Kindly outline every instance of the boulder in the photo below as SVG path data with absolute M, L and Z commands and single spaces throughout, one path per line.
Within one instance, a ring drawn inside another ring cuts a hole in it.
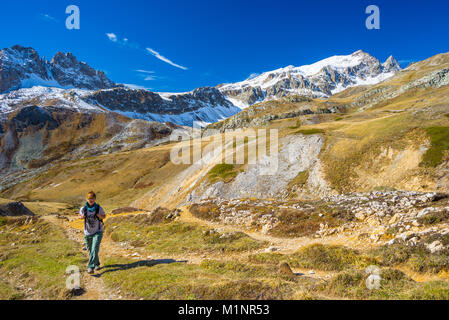
M 268 252 L 272 252 L 279 251 L 279 248 L 274 246 L 271 246 L 264 251 Z
M 444 249 L 444 245 L 438 239 L 430 244 L 426 245 L 427 249 L 432 253 L 436 253 Z
M 279 266 L 279 274 L 290 276 L 295 276 L 295 275 L 291 268 L 287 262 L 282 262 Z
M 20 202 L 11 202 L 11 203 L 0 205 L 0 216 L 9 217 L 32 216 L 36 215 L 26 207 Z
M 356 218 L 361 221 L 365 220 L 365 215 L 361 212 L 356 212 L 355 215 Z

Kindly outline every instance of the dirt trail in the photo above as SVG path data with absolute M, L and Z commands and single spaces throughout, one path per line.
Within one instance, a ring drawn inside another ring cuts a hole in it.
M 269 242 L 273 246 L 279 249 L 275 252 L 287 254 L 295 252 L 301 247 L 313 244 L 336 245 L 341 245 L 362 251 L 376 246 L 375 244 L 359 241 L 356 235 L 364 232 L 363 228 L 353 234 L 347 235 L 328 236 L 325 238 L 311 238 L 307 237 L 295 238 L 279 238 L 262 234 L 258 232 L 248 232 L 248 230 L 234 226 L 225 225 L 218 223 L 203 220 L 193 216 L 186 206 L 178 208 L 181 210 L 181 221 L 196 223 L 212 228 L 220 228 L 227 232 L 239 231 L 245 233 L 256 240 Z M 416 272 L 406 267 L 397 266 L 394 268 L 403 272 L 412 279 L 417 282 L 422 282 L 440 280 L 448 280 L 444 275 L 440 275 Z M 314 270 L 313 277 L 327 279 L 336 274 L 336 272 L 322 271 Z M 292 268 L 293 272 L 297 274 L 308 275 L 311 270 Z
M 84 289 L 84 293 L 80 296 L 73 298 L 76 300 L 116 300 L 120 299 L 120 296 L 112 290 L 108 288 L 106 288 L 101 278 L 101 277 L 89 275 L 82 269 L 82 288 Z M 49 216 L 41 216 L 44 220 L 57 226 L 63 229 L 68 239 L 75 241 L 79 245 L 81 251 L 84 244 L 83 233 L 78 230 L 71 228 L 68 221 L 64 219 L 59 218 L 56 216 L 53 215 Z M 82 252 L 87 256 L 87 251 Z
M 186 253 L 182 255 L 166 254 L 152 254 L 148 257 L 148 252 L 141 248 L 137 248 L 130 246 L 122 246 L 105 235 L 102 241 L 100 253 L 100 261 L 104 261 L 108 257 L 119 257 L 141 261 L 148 261 L 162 259 L 171 259 L 190 264 L 199 264 L 206 259 L 218 259 L 227 261 L 234 260 L 239 260 L 247 256 L 250 252 L 236 253 L 224 256 L 220 254 L 215 255 L 207 254 L 209 255 L 190 253 Z M 194 217 L 186 207 L 182 207 L 180 221 L 194 223 L 211 228 L 220 228 L 228 232 L 237 231 L 244 232 L 253 238 L 260 241 L 268 241 L 270 244 L 279 248 L 279 252 L 287 253 L 296 251 L 302 245 L 304 245 L 304 240 L 298 239 L 284 239 L 272 237 L 255 232 L 249 232 L 236 227 L 205 221 Z M 95 275 L 89 275 L 82 269 L 82 286 L 85 292 L 74 299 L 81 300 L 118 300 L 124 298 L 125 294 L 107 287 L 106 287 L 101 278 L 102 269 Z M 68 239 L 75 241 L 79 246 L 80 251 L 87 257 L 87 252 L 81 250 L 84 246 L 84 239 L 82 229 L 82 221 L 75 219 L 70 220 L 64 217 L 58 217 L 54 215 L 41 216 L 46 221 L 55 225 L 63 229 Z M 313 274 L 309 274 L 310 270 L 300 269 L 292 269 L 297 274 L 322 279 L 328 279 L 333 273 L 325 272 L 317 272 Z M 141 212 L 141 214 L 148 214 L 145 212 Z M 138 214 L 140 213 L 129 213 L 132 214 Z M 260 250 L 262 253 L 265 249 Z
M 270 245 L 276 247 L 279 253 L 291 253 L 295 252 L 302 247 L 317 243 L 329 245 L 345 245 L 359 243 L 354 235 L 345 235 L 341 234 L 334 236 L 329 236 L 325 238 L 312 238 L 308 237 L 292 238 L 281 238 L 268 235 L 258 232 L 250 231 L 241 227 L 233 225 L 225 225 L 221 223 L 208 221 L 200 219 L 192 215 L 187 206 L 179 207 L 181 211 L 181 221 L 196 223 L 211 228 L 219 228 L 227 232 L 242 232 L 255 239 L 261 241 L 267 241 Z
M 277 248 L 276 252 L 286 254 L 295 252 L 301 247 L 317 243 L 331 245 L 343 245 L 361 249 L 362 245 L 354 235 L 341 235 L 322 238 L 311 238 L 307 237 L 295 238 L 280 238 L 248 230 L 241 227 L 203 220 L 192 215 L 187 206 L 182 206 L 179 221 L 196 224 L 213 229 L 219 228 L 225 232 L 242 232 L 259 241 L 266 241 L 269 245 Z M 107 257 L 118 257 L 141 261 L 148 261 L 162 259 L 168 259 L 191 264 L 199 264 L 206 259 L 217 259 L 226 261 L 237 260 L 243 261 L 250 253 L 265 252 L 266 247 L 254 252 L 246 252 L 223 255 L 192 253 L 186 253 L 181 255 L 169 254 L 152 254 L 150 257 L 145 249 L 122 244 L 115 242 L 105 234 L 102 241 L 99 259 L 103 262 Z M 83 269 L 82 284 L 85 293 L 75 299 L 82 300 L 117 300 L 125 298 L 125 293 L 106 287 L 101 278 L 102 269 L 95 275 L 88 275 Z M 76 242 L 81 250 L 84 245 L 84 238 L 82 228 L 83 224 L 81 220 L 74 219 L 70 220 L 64 217 L 58 217 L 53 215 L 41 216 L 45 220 L 63 229 L 67 237 Z M 293 272 L 299 276 L 305 276 L 328 281 L 336 272 L 292 268 Z M 420 274 L 414 274 L 410 270 L 400 269 L 416 281 L 422 281 L 435 280 L 435 276 L 430 277 Z M 148 212 L 135 212 L 127 214 L 148 214 Z M 87 252 L 83 250 L 83 254 L 87 256 Z
M 168 260 L 169 259 L 181 262 L 199 264 L 205 258 L 201 256 L 193 254 L 180 255 L 160 254 L 151 254 L 151 256 L 145 253 L 143 249 L 129 246 L 122 246 L 111 239 L 105 234 L 103 237 L 100 249 L 100 262 L 104 262 L 107 257 L 115 257 L 131 259 L 137 261 Z M 101 274 L 106 270 L 102 269 L 93 275 L 86 274 L 85 265 L 82 271 L 82 287 L 85 292 L 74 299 L 79 300 L 118 300 L 126 298 L 125 294 L 105 286 L 101 278 Z M 78 219 L 69 219 L 65 217 L 58 217 L 54 215 L 41 216 L 46 221 L 55 225 L 63 230 L 68 239 L 76 242 L 79 246 L 80 251 L 88 258 L 88 252 L 83 250 L 84 244 L 83 221 Z M 147 212 L 141 212 L 141 214 L 147 214 Z M 139 213 L 130 213 L 134 215 Z

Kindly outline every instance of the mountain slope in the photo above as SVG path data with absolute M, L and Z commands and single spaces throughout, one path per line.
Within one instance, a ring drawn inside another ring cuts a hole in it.
M 207 87 L 195 89 L 191 92 L 179 94 L 162 94 L 156 93 L 146 90 L 137 90 L 125 88 L 117 88 L 110 90 L 100 90 L 85 97 L 85 101 L 93 105 L 99 105 L 109 110 L 121 113 L 132 118 L 144 119 L 148 120 L 164 122 L 169 121 L 181 125 L 192 126 L 195 121 L 201 125 L 215 122 L 229 117 L 241 111 L 241 108 L 236 107 L 225 98 L 222 93 L 215 88 Z
M 167 141 L 174 128 L 181 128 L 171 123 L 164 123 L 130 118 L 120 114 L 106 111 L 83 102 L 75 91 L 67 92 L 61 89 L 40 88 L 43 99 L 38 95 L 34 95 L 31 100 L 26 99 L 29 95 L 19 96 L 30 89 L 22 89 L 9 94 L 15 94 L 15 103 L 22 102 L 18 105 L 10 105 L 11 109 L 0 118 L 0 172 L 2 176 L 2 188 L 6 187 L 21 175 L 34 175 L 62 160 L 72 160 L 95 156 L 101 154 L 137 149 Z M 52 95 L 58 96 L 58 100 L 52 99 Z

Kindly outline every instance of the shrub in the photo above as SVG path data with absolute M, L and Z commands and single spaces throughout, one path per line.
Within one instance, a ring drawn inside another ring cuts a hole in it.
M 328 271 L 339 271 L 353 267 L 364 267 L 371 264 L 375 264 L 375 260 L 362 255 L 358 251 L 342 246 L 331 246 L 319 244 L 315 244 L 303 248 L 296 253 L 295 254 L 295 262 L 297 266 L 305 268 L 310 268 Z
M 449 211 L 443 210 L 442 211 L 432 212 L 419 218 L 418 217 L 418 222 L 423 224 L 425 225 L 429 225 L 449 220 Z
M 384 246 L 374 249 L 370 252 L 370 255 L 376 258 L 382 266 L 391 266 L 403 264 L 407 265 L 413 270 L 419 272 L 427 272 L 436 273 L 449 268 L 449 254 L 448 250 L 444 250 L 438 253 L 433 254 L 426 248 L 422 245 L 412 246 L 407 246 L 404 244 L 393 244 Z
M 426 299 L 431 300 L 449 300 L 449 286 L 448 282 L 444 281 L 428 281 L 430 282 L 420 283 L 414 288 L 410 291 L 407 294 L 404 298 L 409 299 L 413 299 L 422 300 Z
M 196 217 L 205 220 L 219 221 L 220 212 L 219 208 L 212 202 L 206 202 L 208 203 L 198 204 L 194 204 L 189 207 L 190 212 Z

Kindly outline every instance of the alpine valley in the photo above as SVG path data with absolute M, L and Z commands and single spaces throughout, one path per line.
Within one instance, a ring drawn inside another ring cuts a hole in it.
M 32 49 L 17 45 L 0 51 L 0 299 L 218 299 L 449 299 L 449 53 L 441 53 L 402 68 L 393 56 L 382 62 L 364 51 L 333 56 L 310 65 L 290 66 L 256 75 L 240 82 L 200 88 L 184 93 L 159 93 L 118 84 L 69 53 L 58 52 L 49 62 Z M 107 215 L 100 257 L 104 266 L 98 277 L 83 277 L 82 292 L 66 290 L 63 276 L 68 265 L 84 265 L 86 257 L 82 249 L 82 223 L 75 214 L 83 203 L 85 194 L 94 189 Z M 257 129 L 278 130 L 277 159 L 267 154 L 254 164 L 247 161 L 257 140 L 252 134 Z M 189 150 L 194 144 L 201 146 L 205 161 L 177 164 L 170 160 L 173 148 L 180 146 Z M 214 141 L 222 141 L 225 132 L 237 138 L 217 152 L 211 146 Z M 369 291 L 366 280 L 371 273 L 382 278 L 379 289 Z M 244 155 L 245 163 L 222 163 L 224 151 L 230 156 Z M 262 174 L 275 159 L 278 167 L 272 175 Z M 194 122 L 200 123 L 202 139 L 191 133 Z M 171 140 L 178 134 L 193 138 Z

